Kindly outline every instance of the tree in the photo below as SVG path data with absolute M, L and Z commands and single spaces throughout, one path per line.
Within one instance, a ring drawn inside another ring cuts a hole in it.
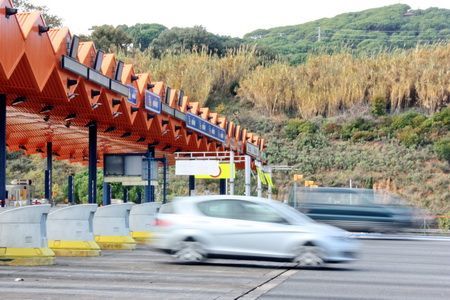
M 153 23 L 154 24 L 141 24 L 139 23 L 134 25 L 127 28 L 126 31 L 132 39 L 133 47 L 138 48 L 142 51 L 146 50 L 149 46 L 151 42 L 159 36 L 159 35 L 168 28 L 162 25 Z
M 443 139 L 438 141 L 434 144 L 434 149 L 435 151 L 442 160 L 445 160 L 449 162 L 450 164 L 450 138 Z
M 112 52 L 116 49 L 121 50 L 126 52 L 128 47 L 132 42 L 131 38 L 126 31 L 128 26 L 124 25 L 120 25 L 116 27 L 109 25 L 102 25 L 100 26 L 95 26 L 91 28 L 93 31 L 90 37 L 94 42 L 97 48 L 110 52 Z
M 158 57 L 167 50 L 172 50 L 177 52 L 186 51 L 184 50 L 190 51 L 197 47 L 198 48 L 206 47 L 211 52 L 220 55 L 224 55 L 229 47 L 237 48 L 241 43 L 239 39 L 237 39 L 216 35 L 209 32 L 202 26 L 194 26 L 196 27 L 182 28 L 176 27 L 163 31 L 157 38 L 153 40 L 150 46 L 154 55 Z
M 43 5 L 35 5 L 29 2 L 29 0 L 13 0 L 13 5 L 21 11 L 31 11 L 36 10 L 40 11 L 42 15 L 44 18 L 46 25 L 52 27 L 61 27 L 63 22 L 61 17 L 51 14 L 50 15 L 49 9 L 47 6 Z

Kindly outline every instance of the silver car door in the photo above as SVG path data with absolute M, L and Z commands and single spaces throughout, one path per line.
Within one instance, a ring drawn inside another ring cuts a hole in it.
M 198 203 L 197 207 L 201 213 L 201 215 L 196 216 L 192 222 L 192 226 L 194 226 L 201 232 L 207 244 L 207 248 L 213 253 L 235 255 L 246 251 L 243 247 L 234 241 L 235 237 L 241 233 L 243 228 L 240 220 L 233 218 L 233 200 L 211 200 Z
M 286 251 L 289 242 L 292 236 L 292 226 L 275 210 L 269 206 L 263 204 L 247 201 L 235 200 L 234 205 L 236 206 L 232 217 L 237 218 L 233 225 L 233 230 L 226 237 L 225 243 L 231 246 L 229 248 L 239 249 L 244 255 L 278 257 L 286 256 Z

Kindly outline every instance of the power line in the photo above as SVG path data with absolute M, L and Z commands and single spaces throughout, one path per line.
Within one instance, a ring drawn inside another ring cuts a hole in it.
M 348 28 L 334 29 L 327 29 L 322 27 L 322 31 L 325 32 L 331 32 L 350 31 L 358 31 L 368 33 L 373 32 L 377 32 L 396 33 L 404 33 L 406 32 L 418 34 L 425 32 L 430 29 L 434 28 L 430 28 L 425 30 L 404 30 L 400 29 L 396 30 L 386 30 L 380 29 L 374 30 L 366 29 L 368 30 L 362 29 L 352 29 Z M 442 30 L 436 30 L 437 32 L 441 31 L 445 29 L 450 29 L 450 25 L 449 27 L 441 29 Z

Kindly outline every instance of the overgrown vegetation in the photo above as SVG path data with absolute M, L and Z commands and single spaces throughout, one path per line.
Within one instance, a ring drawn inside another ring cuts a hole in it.
M 373 114 L 380 115 L 390 112 L 397 112 L 409 107 L 416 106 L 430 112 L 435 111 L 449 103 L 450 91 L 450 44 L 438 46 L 421 48 L 413 50 L 398 52 L 393 54 L 383 53 L 376 56 L 366 57 L 355 57 L 348 53 L 329 55 L 325 54 L 309 57 L 305 64 L 293 67 L 283 63 L 276 63 L 269 66 L 260 66 L 241 81 L 238 95 L 243 99 L 249 101 L 268 114 L 284 113 L 304 118 L 310 118 L 318 115 L 325 116 L 337 115 L 348 109 L 370 103 Z
M 450 108 L 448 107 L 430 117 L 416 111 L 414 111 L 379 117 L 374 117 L 366 112 L 360 112 L 359 116 L 342 115 L 328 118 L 314 118 L 309 120 L 274 117 L 263 120 L 257 115 L 246 111 L 241 119 L 245 120 L 245 126 L 256 126 L 270 141 L 267 151 L 270 163 L 291 165 L 295 169 L 290 173 L 303 174 L 307 180 L 314 180 L 323 186 L 348 186 L 350 179 L 356 187 L 385 189 L 402 196 L 414 205 L 426 208 L 439 215 L 450 212 L 450 164 L 441 155 L 448 152 L 448 142 L 450 135 Z M 285 197 L 291 183 L 292 174 L 280 173 L 275 175 L 279 191 L 279 200 Z M 401 134 L 410 128 L 418 129 L 414 139 L 403 138 Z M 271 126 L 262 126 L 266 122 Z
M 309 118 L 317 116 L 330 116 L 337 115 L 351 108 L 371 106 L 371 114 L 378 116 L 388 113 L 398 112 L 410 107 L 418 107 L 430 113 L 446 106 L 450 101 L 450 43 L 404 51 L 399 51 L 393 54 L 385 53 L 368 57 L 355 57 L 349 53 L 311 55 L 304 65 L 293 66 L 277 61 L 267 61 L 260 57 L 257 50 L 245 47 L 235 50 L 230 50 L 222 57 L 210 53 L 205 49 L 198 49 L 191 52 L 167 52 L 159 59 L 154 59 L 148 51 L 138 52 L 126 60 L 135 64 L 137 71 L 152 70 L 153 81 L 164 80 L 173 88 L 182 89 L 194 100 L 204 104 L 207 100 L 220 96 L 224 98 L 238 96 L 241 101 L 249 102 L 263 113 L 269 115 L 284 114 L 294 117 Z
M 142 52 L 138 52 L 131 58 L 124 57 L 128 62 L 132 62 L 138 72 L 145 72 L 151 70 L 152 79 L 155 81 L 164 81 L 173 88 L 183 89 L 186 95 L 188 95 L 192 101 L 198 101 L 203 106 L 212 95 L 227 97 L 235 94 L 240 81 L 243 77 L 250 73 L 252 69 L 261 62 L 256 53 L 256 49 L 243 47 L 239 49 L 230 50 L 222 57 L 209 53 L 206 48 L 196 49 L 192 52 L 188 51 L 178 52 L 167 52 L 162 55 L 160 59 L 153 59 L 148 51 Z
M 291 64 L 297 64 L 305 61 L 310 54 L 317 51 L 332 53 L 339 51 L 344 47 L 352 49 L 352 53 L 368 53 L 372 54 L 399 49 L 415 48 L 419 45 L 427 45 L 450 40 L 450 11 L 446 9 L 435 8 L 429 8 L 425 10 L 412 10 L 408 5 L 402 4 L 393 5 L 356 12 L 346 13 L 330 18 L 326 18 L 298 25 L 287 26 L 268 29 L 259 29 L 245 35 L 244 38 L 247 43 L 253 43 L 271 49 L 277 53 L 281 53 Z

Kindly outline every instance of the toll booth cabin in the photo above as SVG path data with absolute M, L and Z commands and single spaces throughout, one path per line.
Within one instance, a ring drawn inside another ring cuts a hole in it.
M 34 188 L 31 180 L 12 180 L 10 185 L 6 185 L 6 197 L 5 206 L 9 206 L 16 207 L 34 204 L 32 200 L 33 198 Z

